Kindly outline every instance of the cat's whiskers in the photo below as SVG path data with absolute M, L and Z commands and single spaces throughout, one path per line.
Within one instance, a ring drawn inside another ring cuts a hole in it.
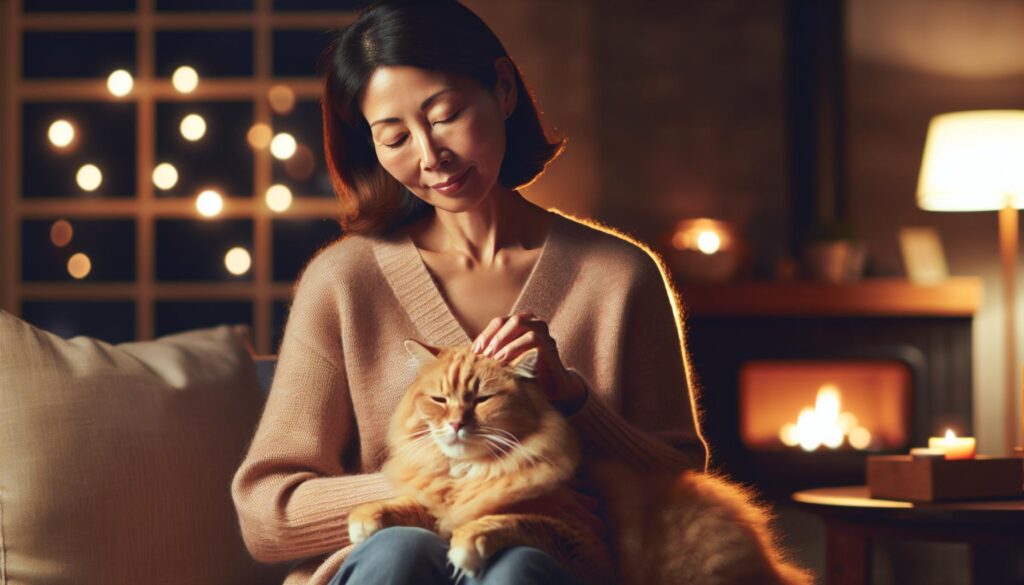
M 431 443 L 432 439 L 429 432 L 423 433 L 415 439 L 407 443 L 397 450 L 393 455 L 395 457 L 405 455 L 408 450 L 412 454 L 419 454 L 420 451 Z
M 515 450 L 521 453 L 524 459 L 532 464 L 536 465 L 540 462 L 546 463 L 552 466 L 557 466 L 551 459 L 539 453 L 533 452 L 525 447 L 520 440 L 510 433 L 504 432 L 511 439 L 501 435 L 492 435 L 492 438 L 509 446 L 510 450 Z M 492 429 L 496 431 L 501 429 Z

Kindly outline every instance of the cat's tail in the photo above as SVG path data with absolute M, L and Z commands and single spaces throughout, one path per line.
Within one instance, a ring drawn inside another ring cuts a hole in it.
M 652 583 L 656 585 L 734 585 L 744 583 L 756 583 L 770 585 L 805 585 L 814 583 L 812 575 L 788 559 L 771 528 L 771 515 L 766 506 L 757 503 L 752 491 L 718 476 L 695 472 L 684 472 L 677 476 L 647 474 L 622 465 L 601 466 L 595 473 L 605 502 L 622 584 Z

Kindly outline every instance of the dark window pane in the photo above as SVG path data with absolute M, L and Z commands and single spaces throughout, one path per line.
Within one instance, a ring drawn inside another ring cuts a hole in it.
M 156 7 L 158 11 L 247 11 L 253 8 L 253 0 L 157 0 Z
M 179 66 L 187 65 L 196 69 L 201 77 L 247 77 L 253 75 L 253 35 L 251 30 L 223 30 L 207 31 L 157 31 L 156 36 L 156 70 L 158 76 L 170 77 Z
M 208 220 L 157 220 L 156 225 L 156 279 L 160 281 L 231 281 L 235 280 L 252 281 L 252 269 L 239 276 L 229 273 L 225 265 L 225 254 L 234 247 L 243 247 L 252 257 L 252 220 L 240 220 L 212 219 Z
M 281 343 L 283 339 L 284 329 L 290 306 L 290 301 L 274 301 L 272 305 L 272 345 L 270 350 L 272 354 L 279 354 Z
M 370 3 L 370 0 L 274 0 L 274 10 L 283 12 L 288 11 L 352 11 L 361 9 Z
M 336 219 L 274 219 L 273 224 L 273 277 L 275 281 L 293 282 L 310 258 L 320 249 L 341 236 L 340 227 Z
M 331 38 L 331 33 L 318 30 L 275 30 L 273 34 L 273 74 L 278 77 L 316 77 L 316 62 Z
M 31 219 L 22 221 L 22 273 L 24 281 L 78 281 L 85 282 L 108 281 L 133 281 L 135 277 L 135 224 L 133 220 L 86 220 L 72 219 L 66 220 L 72 228 L 72 237 L 66 245 L 59 247 L 51 240 L 51 229 L 56 220 Z M 74 279 L 68 272 L 68 260 L 77 253 L 84 253 L 89 258 L 90 270 L 83 279 Z
M 225 324 L 246 324 L 253 327 L 252 303 L 244 301 L 158 301 L 156 304 L 155 327 L 156 336 L 161 336 L 193 329 L 205 328 Z
M 90 336 L 113 344 L 135 340 L 135 307 L 132 301 L 23 301 L 21 309 L 24 320 L 38 327 L 62 337 L 69 338 L 81 335 Z
M 23 196 L 27 198 L 42 197 L 133 197 L 135 192 L 135 137 L 136 107 L 133 103 L 99 102 L 43 102 L 23 104 L 22 171 Z M 51 124 L 58 119 L 67 119 L 75 128 L 75 142 L 65 149 L 58 149 L 49 142 L 48 133 Z M 77 185 L 76 177 L 79 168 L 86 164 L 98 166 L 102 174 L 102 182 L 96 190 L 87 192 Z
M 297 151 L 290 159 L 283 161 L 273 158 L 273 182 L 287 185 L 296 196 L 311 196 L 331 198 L 334 194 L 326 169 L 323 152 L 322 117 L 319 101 L 297 101 L 293 110 L 285 115 L 275 114 L 273 120 L 274 133 L 287 132 L 293 135 L 299 145 Z
M 87 4 L 79 0 L 22 0 L 22 11 L 26 13 L 49 12 L 96 12 L 119 11 L 134 11 L 136 4 L 135 0 L 90 0 Z
M 23 50 L 22 57 L 23 77 L 27 79 L 40 78 L 105 78 L 116 69 L 125 69 L 134 75 L 135 69 L 135 33 L 130 31 L 47 32 L 25 31 L 23 35 Z
M 253 154 L 245 136 L 253 122 L 253 107 L 251 102 L 166 102 L 157 104 L 157 164 L 170 163 L 178 170 L 178 183 L 170 191 L 157 190 L 157 197 L 172 196 L 194 197 L 203 190 L 214 189 L 224 196 L 252 197 L 253 187 Z M 205 120 L 206 130 L 202 138 L 194 142 L 184 139 L 180 129 L 182 120 L 189 114 L 198 114 Z

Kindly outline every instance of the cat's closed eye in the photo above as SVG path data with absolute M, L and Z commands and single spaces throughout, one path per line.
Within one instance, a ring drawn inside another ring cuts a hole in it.
M 446 404 L 447 402 L 447 398 L 443 396 L 430 396 L 431 399 L 435 402 L 442 404 Z
M 474 401 L 476 404 L 480 404 L 493 397 L 495 395 L 491 394 L 493 395 L 488 395 L 480 396 L 476 397 L 475 401 Z

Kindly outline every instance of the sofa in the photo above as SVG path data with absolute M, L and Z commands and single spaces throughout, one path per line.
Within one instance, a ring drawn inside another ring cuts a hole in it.
M 246 328 L 223 326 L 185 332 L 150 341 L 113 345 L 86 336 L 63 339 L 0 310 L 0 585 L 88 585 L 137 584 L 184 585 L 281 584 L 289 566 L 261 564 L 253 561 L 244 545 L 230 493 L 230 482 L 245 453 L 262 412 L 273 362 L 255 363 L 246 344 Z

